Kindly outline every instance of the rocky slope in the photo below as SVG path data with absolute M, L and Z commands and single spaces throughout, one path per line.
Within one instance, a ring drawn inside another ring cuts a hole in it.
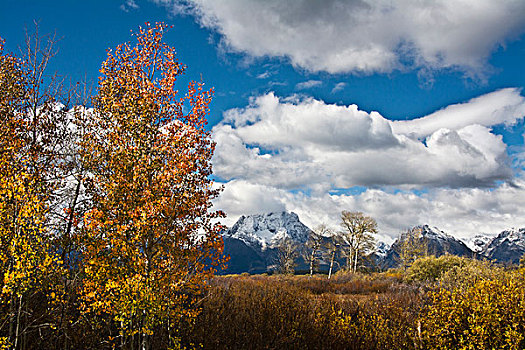
M 468 257 L 479 257 L 478 254 L 473 251 L 462 241 L 440 230 L 436 227 L 430 227 L 428 224 L 414 227 L 414 229 L 421 229 L 421 235 L 420 240 L 426 245 L 428 254 L 439 256 L 446 254 L 450 254 Z M 386 268 L 397 267 L 399 260 L 399 252 L 401 245 L 400 239 L 397 239 L 387 252 L 380 266 Z
M 495 237 L 494 235 L 478 234 L 464 241 L 465 244 L 473 251 L 477 253 L 483 254 L 483 252 L 487 245 L 489 245 L 491 242 Z
M 503 231 L 484 247 L 481 253 L 490 259 L 502 263 L 509 263 L 518 264 L 520 259 L 525 253 L 525 228 L 518 229 L 512 229 Z

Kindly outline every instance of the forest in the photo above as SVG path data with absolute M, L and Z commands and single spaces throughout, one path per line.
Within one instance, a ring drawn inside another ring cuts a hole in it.
M 147 25 L 136 32 L 131 41 L 108 51 L 94 94 L 85 83 L 66 88 L 63 77 L 47 74 L 46 67 L 56 53 L 56 37 L 29 33 L 22 57 L 5 52 L 0 39 L 0 273 L 0 349 L 439 349 L 525 349 L 525 267 L 521 266 L 498 266 L 490 262 L 447 255 L 436 258 L 407 238 L 398 268 L 376 273 L 359 271 L 357 262 L 376 226 L 364 219 L 370 229 L 367 234 L 351 236 L 346 268 L 330 275 L 316 274 L 312 258 L 308 275 L 294 275 L 285 255 L 280 274 L 215 276 L 229 263 L 223 253 L 220 218 L 225 214 L 212 208 L 212 200 L 221 194 L 211 179 L 214 143 L 206 126 L 213 89 L 206 89 L 203 82 L 190 82 L 183 91 L 176 81 L 187 68 L 177 60 L 175 50 L 163 41 L 164 24 Z

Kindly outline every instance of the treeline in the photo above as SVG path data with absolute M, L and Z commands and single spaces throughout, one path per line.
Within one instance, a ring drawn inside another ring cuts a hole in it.
M 275 258 L 276 272 L 287 274 L 293 274 L 296 270 L 299 261 L 303 261 L 306 265 L 310 275 L 318 271 L 323 263 L 329 279 L 334 271 L 340 269 L 356 272 L 365 262 L 373 263 L 370 259 L 371 254 L 375 251 L 375 241 L 373 234 L 377 234 L 377 224 L 374 219 L 359 212 L 342 211 L 340 225 L 341 229 L 336 231 L 323 224 L 310 231 L 305 244 L 300 244 L 287 237 L 280 240 L 277 245 L 277 253 Z
M 343 270 L 349 272 L 368 272 L 385 270 L 383 266 L 376 255 L 376 242 L 374 236 L 378 232 L 377 223 L 373 218 L 362 213 L 343 210 L 340 217 L 340 230 L 334 230 L 323 224 L 318 226 L 309 232 L 308 238 L 305 244 L 298 243 L 289 238 L 282 239 L 277 246 L 276 265 L 276 272 L 287 274 L 292 274 L 299 270 L 305 270 L 301 263 L 306 264 L 308 273 L 311 275 L 322 270 L 328 273 L 329 280 L 334 271 Z M 423 236 L 421 227 L 415 227 L 404 232 L 400 235 L 396 247 L 395 263 L 405 269 L 420 257 L 429 255 L 428 241 Z
M 167 25 L 148 25 L 135 33 L 134 42 L 123 44 L 108 52 L 94 96 L 83 86 L 65 89 L 62 77 L 47 74 L 48 63 L 56 53 L 56 39 L 52 36 L 29 35 L 21 58 L 5 53 L 0 39 L 0 348 L 11 349 L 158 349 L 179 347 L 181 330 L 196 317 L 199 301 L 215 268 L 223 264 L 221 226 L 214 223 L 221 213 L 211 211 L 211 200 L 218 195 L 210 180 L 213 143 L 205 127 L 208 108 L 213 91 L 204 89 L 203 83 L 190 82 L 186 94 L 177 94 L 176 78 L 185 72 L 185 66 L 177 61 L 174 49 L 161 41 Z
M 525 349 L 525 269 L 497 267 L 488 262 L 447 255 L 438 258 L 431 256 L 416 259 L 410 267 L 369 274 L 339 271 L 329 280 L 323 275 L 232 275 L 213 278 L 212 286 L 202 304 L 203 310 L 185 336 L 188 346 L 196 344 L 206 349 L 441 349 Z

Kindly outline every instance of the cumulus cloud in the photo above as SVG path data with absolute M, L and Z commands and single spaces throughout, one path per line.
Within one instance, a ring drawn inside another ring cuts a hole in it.
M 242 214 L 261 213 L 281 210 L 294 211 L 308 227 L 314 227 L 322 222 L 338 229 L 339 215 L 342 210 L 361 211 L 375 218 L 378 222 L 380 236 L 379 239 L 390 243 L 403 231 L 418 224 L 427 224 L 438 227 L 446 232 L 459 237 L 469 237 L 479 233 L 498 233 L 505 229 L 525 226 L 525 181 L 517 180 L 517 186 L 504 184 L 494 189 L 435 189 L 421 195 L 409 191 L 392 193 L 376 189 L 369 189 L 362 193 L 355 195 L 344 194 L 336 195 L 330 194 L 308 195 L 281 190 L 267 186 L 255 184 L 242 180 L 235 180 L 226 184 L 225 191 L 215 202 L 216 207 L 225 210 L 228 214 L 225 224 L 232 225 Z M 260 209 L 255 203 L 262 203 Z
M 505 89 L 476 98 L 463 104 L 449 107 L 425 117 L 408 122 L 392 122 L 376 112 L 369 113 L 358 109 L 356 105 L 345 106 L 328 104 L 312 98 L 279 98 L 271 93 L 254 98 L 246 108 L 228 110 L 224 116 L 224 120 L 213 128 L 213 135 L 217 143 L 216 152 L 213 160 L 215 173 L 224 180 L 238 179 L 283 189 L 296 189 L 312 191 L 324 191 L 334 188 L 400 186 L 406 189 L 428 187 L 448 187 L 452 188 L 493 186 L 496 182 L 510 180 L 513 175 L 506 145 L 501 136 L 492 133 L 491 126 L 503 123 L 514 123 L 525 115 L 525 100 L 516 89 Z
M 490 53 L 525 29 L 525 2 L 512 0 L 440 0 L 434 1 L 402 0 L 395 1 L 387 0 L 331 0 L 327 1 L 299 0 L 291 2 L 278 0 L 152 0 L 169 8 L 175 13 L 192 13 L 203 26 L 222 34 L 223 46 L 230 50 L 258 57 L 272 56 L 287 57 L 293 65 L 312 71 L 325 71 L 331 73 L 360 72 L 387 72 L 408 67 L 430 69 L 455 68 L 471 73 L 484 66 Z

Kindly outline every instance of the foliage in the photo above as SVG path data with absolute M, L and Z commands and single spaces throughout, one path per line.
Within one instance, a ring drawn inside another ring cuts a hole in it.
M 56 53 L 55 36 L 39 36 L 38 27 L 27 38 L 22 60 L 5 53 L 0 39 L 0 235 L 0 347 L 18 349 L 41 348 L 93 348 L 122 347 L 161 348 L 176 347 L 179 342 L 178 329 L 192 320 L 199 311 L 194 302 L 201 296 L 214 269 L 223 263 L 220 225 L 214 223 L 221 213 L 210 211 L 211 201 L 219 193 L 209 178 L 214 145 L 205 127 L 212 91 L 205 91 L 202 83 L 190 83 L 186 95 L 180 97 L 174 88 L 177 77 L 186 68 L 176 61 L 174 50 L 161 42 L 165 25 L 149 27 L 138 32 L 136 45 L 124 44 L 108 54 L 92 111 L 80 105 L 70 110 L 66 109 L 74 95 L 87 104 L 86 93 L 64 89 L 60 77 L 46 73 L 48 62 Z
M 430 256 L 419 258 L 407 269 L 405 279 L 409 282 L 435 282 L 447 272 L 456 267 L 461 267 L 469 263 L 470 259 L 460 257 L 453 255 L 443 255 L 439 257 Z
M 221 213 L 210 212 L 211 201 L 219 192 L 212 188 L 210 161 L 215 147 L 205 126 L 212 91 L 204 91 L 202 83 L 190 82 L 186 96 L 180 97 L 175 89 L 177 78 L 186 68 L 176 60 L 174 49 L 161 41 L 166 25 L 158 24 L 140 29 L 136 36 L 136 45 L 124 44 L 111 51 L 101 69 L 98 93 L 94 99 L 95 111 L 87 121 L 87 132 L 81 143 L 84 166 L 91 175 L 87 183 L 87 190 L 93 201 L 93 207 L 87 214 L 83 240 L 85 269 L 82 310 L 85 315 L 110 315 L 120 328 L 119 344 L 138 342 L 147 349 L 155 329 L 161 324 L 169 329 L 166 342 L 171 346 L 177 342 L 174 326 L 183 316 L 192 319 L 196 315 L 191 305 L 214 270 L 210 266 L 219 264 L 222 251 L 221 226 L 211 222 Z
M 506 273 L 504 269 L 498 266 L 494 266 L 491 262 L 472 259 L 463 258 L 462 263 L 453 266 L 442 274 L 438 281 L 441 287 L 449 289 L 457 289 L 462 290 L 471 286 L 481 280 L 487 280 L 503 278 Z
M 427 248 L 426 243 L 423 238 L 421 233 L 423 229 L 415 227 L 402 234 L 399 239 L 400 244 L 399 247 L 399 262 L 401 267 L 405 270 L 413 264 L 417 259 L 427 255 Z
M 422 315 L 423 330 L 422 335 L 425 348 L 436 349 L 525 349 L 525 270 L 516 271 L 509 271 L 499 278 L 491 279 L 481 278 L 474 283 L 460 288 L 441 288 L 431 294 L 432 301 Z
M 419 300 L 418 293 L 410 289 L 399 289 L 397 284 L 390 284 L 390 280 L 376 280 L 350 273 L 343 278 L 326 279 L 321 276 L 245 276 L 216 277 L 207 297 L 203 303 L 203 312 L 199 315 L 193 328 L 188 329 L 188 338 L 194 344 L 202 344 L 203 348 L 236 349 L 244 348 L 259 349 L 277 348 L 326 349 L 371 349 L 414 348 L 414 331 L 406 332 L 416 319 Z M 371 286 L 368 297 L 358 294 L 365 291 L 361 286 Z M 373 291 L 376 284 L 381 286 L 381 295 Z M 346 293 L 352 289 L 356 294 Z

